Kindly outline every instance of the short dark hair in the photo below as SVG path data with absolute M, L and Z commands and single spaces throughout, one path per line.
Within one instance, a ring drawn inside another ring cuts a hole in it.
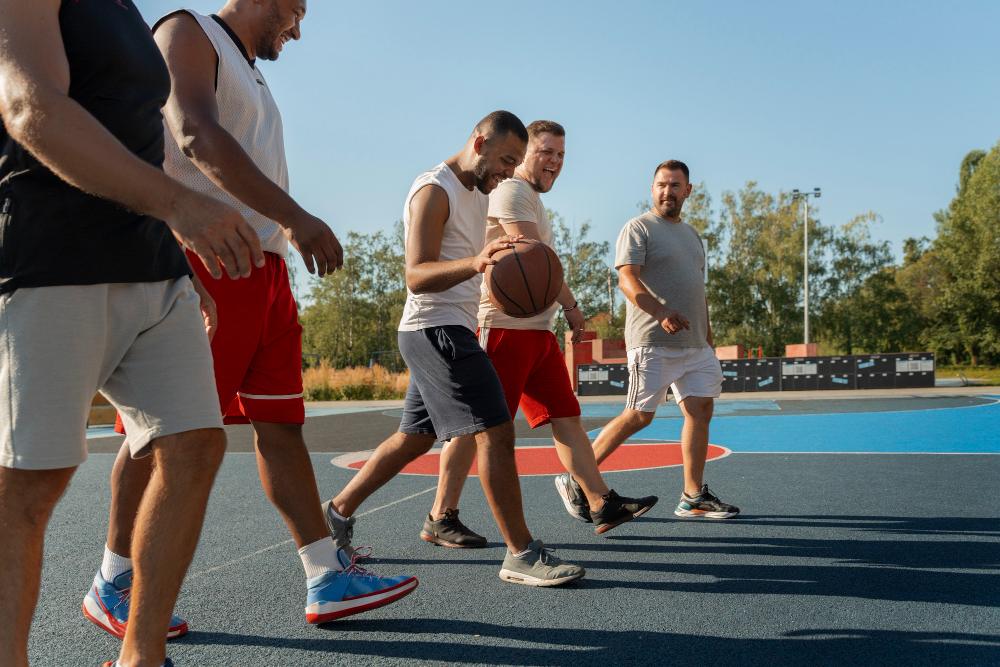
M 548 133 L 558 137 L 565 137 L 566 134 L 563 126 L 553 121 L 543 120 L 536 120 L 526 127 L 530 139 L 535 139 L 539 134 Z
M 527 143 L 529 139 L 528 131 L 518 117 L 509 111 L 499 110 L 489 114 L 478 123 L 474 131 L 474 135 L 501 137 L 511 133 L 515 134 L 523 141 Z
M 654 172 L 654 181 L 660 170 L 680 170 L 684 175 L 687 182 L 690 183 L 689 169 L 686 164 L 678 160 L 671 159 L 663 162 L 657 166 Z

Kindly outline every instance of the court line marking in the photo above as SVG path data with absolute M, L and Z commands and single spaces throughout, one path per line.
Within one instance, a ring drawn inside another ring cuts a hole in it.
M 187 575 L 186 579 L 191 579 L 220 570 L 256 556 L 265 553 L 294 542 L 293 538 L 266 547 L 211 568 Z M 358 518 L 366 516 L 395 505 L 412 499 L 433 491 L 437 490 L 437 485 L 397 500 L 356 515 L 354 515 Z
M 1000 455 L 1000 452 L 920 452 L 906 451 L 902 452 L 886 451 L 875 451 L 871 452 L 857 451 L 737 451 L 733 454 L 818 454 L 851 455 L 962 455 L 978 455 L 995 456 Z

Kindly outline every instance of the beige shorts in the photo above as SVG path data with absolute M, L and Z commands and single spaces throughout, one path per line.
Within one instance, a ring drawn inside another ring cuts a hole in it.
M 87 459 L 86 428 L 92 399 L 99 389 L 118 410 L 128 431 L 132 456 L 148 455 L 150 442 L 155 438 L 197 429 L 222 427 L 211 353 L 197 296 L 188 277 L 164 282 L 23 288 L 0 296 L 0 467 L 27 469 L 53 469 L 77 466 Z
M 702 347 L 664 347 L 650 346 L 634 348 L 627 352 L 629 376 L 629 390 L 626 404 L 629 409 L 645 412 L 655 412 L 657 407 L 666 403 L 667 389 L 671 388 L 677 404 L 691 396 L 716 398 L 720 396 L 723 377 L 720 363 L 712 347 L 707 345 Z

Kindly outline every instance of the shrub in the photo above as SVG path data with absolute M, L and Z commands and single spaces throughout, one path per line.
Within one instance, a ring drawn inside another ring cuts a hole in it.
M 324 360 L 317 366 L 306 369 L 303 373 L 304 395 L 306 401 L 317 401 L 391 399 L 400 399 L 404 397 L 409 383 L 409 371 L 398 373 L 377 365 L 371 368 L 367 367 L 333 368 Z

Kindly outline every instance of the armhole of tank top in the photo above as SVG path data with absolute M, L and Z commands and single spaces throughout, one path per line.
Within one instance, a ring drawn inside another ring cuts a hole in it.
M 409 215 L 409 209 L 413 199 L 420 191 L 429 186 L 435 186 L 441 189 L 445 194 L 448 200 L 448 215 L 444 224 L 447 225 L 453 218 L 455 206 L 452 196 L 444 186 L 437 180 L 431 180 L 429 177 L 410 197 L 407 203 L 407 212 Z M 412 216 L 410 216 L 411 222 L 412 220 Z
M 215 90 L 218 91 L 219 72 L 221 65 L 221 55 L 219 51 L 219 47 L 215 41 L 205 28 L 199 16 L 195 14 L 192 10 L 182 8 L 169 12 L 156 21 L 151 29 L 151 33 L 155 36 L 156 30 L 161 26 L 163 22 L 176 15 L 185 14 L 189 15 L 194 20 L 210 43 L 216 55 Z

